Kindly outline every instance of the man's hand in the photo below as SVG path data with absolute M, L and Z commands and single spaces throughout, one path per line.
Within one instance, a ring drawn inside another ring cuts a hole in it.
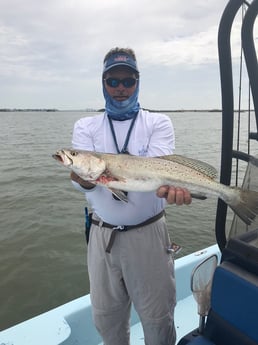
M 72 171 L 70 175 L 71 179 L 79 184 L 80 184 L 80 186 L 86 189 L 92 189 L 95 185 L 89 182 L 82 179 L 82 178 Z
M 192 199 L 190 192 L 186 189 L 177 187 L 169 186 L 161 186 L 157 191 L 157 196 L 163 198 L 165 198 L 169 204 L 183 205 L 184 204 L 188 205 L 191 203 Z

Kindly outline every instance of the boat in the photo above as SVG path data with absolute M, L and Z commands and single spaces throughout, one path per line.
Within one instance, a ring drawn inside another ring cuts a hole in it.
M 175 260 L 175 268 L 177 295 L 177 303 L 175 311 L 175 323 L 178 345 L 254 345 L 258 343 L 258 226 L 256 221 L 250 226 L 245 225 L 235 216 L 228 232 L 228 207 L 223 201 L 218 200 L 215 229 L 217 242 L 213 245 Z M 258 142 L 258 74 L 257 61 L 253 33 L 254 24 L 258 13 L 258 0 L 254 0 L 250 3 L 244 0 L 230 0 L 227 4 L 221 18 L 218 33 L 218 44 L 220 67 L 222 106 L 222 141 L 220 182 L 227 185 L 231 184 L 233 174 L 243 163 L 245 167 L 245 175 L 243 179 L 243 188 L 258 190 L 258 180 L 257 176 L 258 158 L 251 154 L 251 144 L 244 152 L 238 145 L 235 147 L 234 131 L 236 119 L 239 125 L 242 112 L 237 115 L 234 109 L 234 92 L 232 72 L 231 46 L 230 39 L 233 22 L 240 9 L 244 7 L 241 33 L 244 59 L 250 83 L 251 97 L 254 110 L 247 113 L 244 117 L 249 123 L 248 142 Z M 90 295 L 85 295 L 0 332 L 0 345 L 102 345 L 102 340 L 94 326 L 91 313 Z M 131 345 L 144 345 L 144 334 L 138 315 L 133 308 L 131 318 Z M 254 122 L 250 121 L 250 116 L 254 116 Z

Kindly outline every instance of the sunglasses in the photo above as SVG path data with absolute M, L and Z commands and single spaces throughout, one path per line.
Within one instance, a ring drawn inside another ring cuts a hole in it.
M 122 84 L 125 88 L 129 88 L 133 87 L 136 83 L 138 79 L 133 78 L 129 77 L 127 78 L 122 79 L 114 78 L 110 78 L 104 79 L 106 83 L 109 87 L 115 88 L 119 86 L 122 82 Z

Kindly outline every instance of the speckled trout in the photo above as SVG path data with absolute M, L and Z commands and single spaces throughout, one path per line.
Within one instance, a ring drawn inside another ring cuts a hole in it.
M 71 149 L 63 149 L 56 152 L 53 156 L 56 160 L 72 170 L 83 179 L 96 185 L 102 185 L 126 202 L 124 194 L 118 191 L 134 191 L 139 192 L 156 191 L 161 185 L 169 185 L 177 187 L 187 188 L 193 194 L 204 198 L 212 196 L 218 197 L 228 204 L 231 209 L 248 225 L 253 221 L 258 213 L 258 192 L 243 189 L 224 185 L 216 181 L 217 172 L 212 166 L 204 162 L 178 155 L 171 155 L 159 157 L 142 157 L 123 154 L 111 154 L 77 150 Z

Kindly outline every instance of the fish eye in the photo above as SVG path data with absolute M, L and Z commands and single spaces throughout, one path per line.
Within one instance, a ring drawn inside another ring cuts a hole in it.
M 76 151 L 71 151 L 71 156 L 77 156 L 78 154 L 78 152 Z

